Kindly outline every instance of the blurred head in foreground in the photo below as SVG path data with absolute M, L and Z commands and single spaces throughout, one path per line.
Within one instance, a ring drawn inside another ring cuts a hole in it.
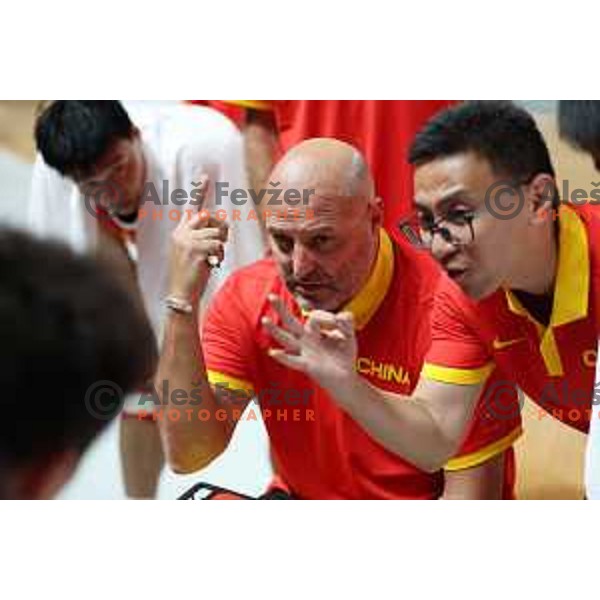
M 152 334 L 145 317 L 131 302 L 127 294 L 102 265 L 90 258 L 77 256 L 61 244 L 37 240 L 21 232 L 0 227 L 0 333 L 2 337 L 0 383 L 0 498 L 52 498 L 69 478 L 87 446 L 121 409 L 122 395 L 133 390 L 152 374 L 156 358 L 153 353 Z

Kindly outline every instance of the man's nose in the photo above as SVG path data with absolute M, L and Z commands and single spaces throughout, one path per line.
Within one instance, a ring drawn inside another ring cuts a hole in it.
M 292 256 L 292 266 L 295 279 L 301 279 L 306 275 L 310 273 L 314 268 L 315 263 L 313 255 L 310 251 L 300 244 L 295 244 Z
M 452 244 L 447 241 L 437 232 L 433 237 L 431 244 L 431 252 L 436 261 L 441 262 L 445 262 L 450 255 L 456 252 L 456 247 Z

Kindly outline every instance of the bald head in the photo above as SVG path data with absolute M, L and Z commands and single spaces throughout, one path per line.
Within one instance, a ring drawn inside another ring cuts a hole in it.
M 300 143 L 289 150 L 276 166 L 271 177 L 273 181 L 285 182 L 285 188 L 314 189 L 317 195 L 343 197 L 360 197 L 366 200 L 374 195 L 374 183 L 366 163 L 360 152 L 349 144 L 332 138 L 314 138 Z
M 292 206 L 293 211 L 272 210 L 266 222 L 272 243 L 273 253 L 287 287 L 304 307 L 337 310 L 349 301 L 365 283 L 375 262 L 378 248 L 382 213 L 381 199 L 375 197 L 373 180 L 362 155 L 350 145 L 334 139 L 319 138 L 302 142 L 290 150 L 277 165 L 271 175 L 271 180 L 286 195 L 291 191 L 304 199 L 300 205 Z

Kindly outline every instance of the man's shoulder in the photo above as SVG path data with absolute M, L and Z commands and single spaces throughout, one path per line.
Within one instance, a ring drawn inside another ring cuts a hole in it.
M 593 306 L 594 304 L 595 314 L 600 315 L 600 205 L 586 203 L 584 206 L 576 206 L 570 207 L 582 222 L 586 232 L 585 241 L 587 248 L 589 260 L 589 271 Z
M 475 300 L 467 295 L 448 275 L 442 273 L 438 280 L 434 295 L 434 303 L 438 314 L 442 313 L 451 314 L 455 317 L 478 327 L 485 323 L 489 325 L 493 322 L 504 304 L 505 293 L 500 288 L 482 300 Z
M 46 191 L 50 188 L 52 191 L 57 190 L 64 195 L 73 193 L 77 188 L 73 181 L 64 176 L 55 169 L 46 163 L 41 154 L 37 153 L 32 172 L 33 184 L 37 183 L 41 185 L 41 190 Z M 32 185 L 32 192 L 40 191 L 35 188 L 40 186 Z
M 233 295 L 237 300 L 239 306 L 253 309 L 266 302 L 269 292 L 278 293 L 283 286 L 277 267 L 273 259 L 265 258 L 243 267 L 236 269 L 225 281 L 219 294 L 231 297 Z
M 226 142 L 228 138 L 238 139 L 242 136 L 232 121 L 219 112 L 209 107 L 183 104 L 184 103 L 171 103 L 154 106 L 134 105 L 130 109 L 131 119 L 140 130 L 151 138 L 157 137 L 177 140 L 181 143 L 192 143 L 218 138 Z
M 403 267 L 404 273 L 429 283 L 436 282 L 441 272 L 441 268 L 432 257 L 428 251 L 418 249 L 413 246 L 407 241 L 392 240 L 393 245 L 396 258 L 399 259 L 400 263 Z
M 218 177 L 219 169 L 226 165 L 236 164 L 243 165 L 243 139 L 241 133 L 229 119 L 215 110 L 207 107 L 180 104 L 156 107 L 150 113 L 138 112 L 139 120 L 131 119 L 139 128 L 144 142 L 170 178 L 178 174 L 184 177 L 186 185 L 191 171 L 193 179 L 201 174 L 196 172 L 197 168 L 213 177 Z
M 592 251 L 598 253 L 598 249 L 600 248 L 600 205 L 586 203 L 585 205 L 581 206 L 570 205 L 568 210 L 572 210 L 583 223 L 587 233 L 588 243 Z
M 430 301 L 438 284 L 442 272 L 439 266 L 428 252 L 414 248 L 408 242 L 393 240 L 394 256 L 394 282 L 396 291 L 405 290 L 413 301 Z

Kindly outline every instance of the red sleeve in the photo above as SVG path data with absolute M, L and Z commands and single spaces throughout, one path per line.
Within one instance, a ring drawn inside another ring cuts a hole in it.
M 201 334 L 203 351 L 209 380 L 213 385 L 220 384 L 250 392 L 255 388 L 254 376 L 255 348 L 253 331 L 240 298 L 238 279 L 235 274 L 224 283 L 211 302 L 205 317 Z
M 493 358 L 486 345 L 477 332 L 478 327 L 474 309 L 460 291 L 453 289 L 454 284 L 443 276 L 436 292 L 432 320 L 432 343 L 426 358 L 423 373 L 426 378 L 444 383 L 453 383 L 461 385 L 481 384 L 493 370 Z

